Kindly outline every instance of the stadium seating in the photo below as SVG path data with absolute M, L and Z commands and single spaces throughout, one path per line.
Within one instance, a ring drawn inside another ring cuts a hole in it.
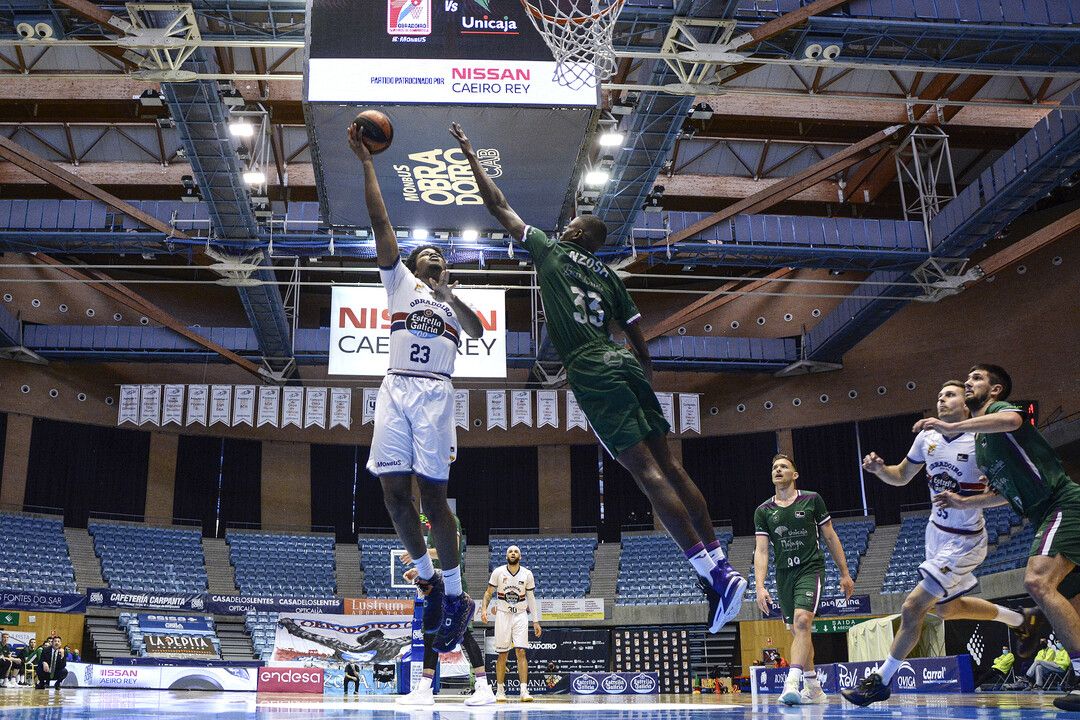
M 258 658 L 262 660 L 271 660 L 273 653 L 278 617 L 278 613 L 262 612 L 247 612 L 245 616 L 244 626 L 251 636 L 254 650 Z
M 137 614 L 124 612 L 118 616 L 117 627 L 125 633 L 133 654 L 143 657 L 148 655 L 145 644 L 143 632 L 140 625 Z M 221 654 L 220 639 L 214 634 L 209 637 L 219 658 Z M 181 635 L 188 634 L 181 630 L 170 630 L 169 635 Z M 211 624 L 213 624 L 213 618 L 209 617 Z
M 1020 532 L 1004 540 L 997 546 L 990 550 L 986 559 L 976 571 L 976 576 L 981 576 L 1013 569 L 1025 567 L 1034 540 L 1035 530 L 1031 524 L 1025 523 Z
M 235 568 L 236 584 L 242 595 L 258 595 L 271 594 L 295 597 L 330 597 L 336 595 L 336 567 L 334 538 L 330 536 L 300 535 L 254 532 L 228 532 L 225 537 L 230 549 L 230 559 Z
M 869 537 L 875 528 L 875 522 L 870 519 L 838 520 L 832 523 L 844 550 L 848 569 L 853 579 L 857 579 L 862 559 L 868 549 Z M 819 544 L 825 556 L 826 571 L 822 597 L 840 596 L 839 583 L 839 569 L 824 542 L 820 539 Z M 770 544 L 769 557 L 769 576 L 764 584 L 775 600 L 775 558 Z M 748 586 L 745 598 L 749 600 L 756 599 L 755 571 L 751 566 L 748 576 Z
M 360 564 L 364 572 L 363 580 L 364 594 L 371 597 L 412 599 L 417 595 L 413 587 L 398 588 L 391 587 L 390 576 L 390 550 L 403 550 L 402 542 L 395 536 L 362 536 L 357 539 L 360 555 Z M 403 583 L 400 577 L 396 582 Z
M 527 536 L 518 538 L 492 537 L 489 541 L 490 556 L 489 572 L 504 563 L 507 547 L 517 545 L 521 551 L 521 563 L 532 572 L 536 583 L 535 597 L 560 598 L 582 598 L 588 594 L 591 584 L 590 574 L 594 564 L 594 558 L 597 542 L 594 537 L 578 536 Z
M 686 560 L 679 546 L 666 534 L 624 535 L 617 586 L 616 605 L 648 605 L 696 603 L 704 601 L 704 596 L 697 583 L 697 576 Z M 726 553 L 733 536 L 728 532 L 717 537 Z
M 94 540 L 95 553 L 101 560 L 103 578 L 111 588 L 180 593 L 202 593 L 207 591 L 208 583 L 200 531 L 196 529 L 188 529 L 91 522 L 88 529 Z
M 6 547 L 0 558 L 0 584 L 6 589 L 73 593 L 77 592 L 74 574 L 61 519 L 4 513 L 0 513 L 0 534 L 4 539 Z

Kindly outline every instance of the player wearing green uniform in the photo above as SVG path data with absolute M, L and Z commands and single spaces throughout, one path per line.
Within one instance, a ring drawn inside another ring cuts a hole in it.
M 825 574 L 825 559 L 819 544 L 819 537 L 825 541 L 840 571 L 840 588 L 849 599 L 854 591 L 854 583 L 848 572 L 846 557 L 823 500 L 817 493 L 797 490 L 795 483 L 799 476 L 794 462 L 787 455 L 777 454 L 770 469 L 775 495 L 757 508 L 754 515 L 756 542 L 754 558 L 757 602 L 763 614 L 768 615 L 774 601 L 764 586 L 768 571 L 770 544 L 774 553 L 778 601 L 784 620 L 793 634 L 789 672 L 780 701 L 788 705 L 825 703 L 828 699 L 819 684 L 814 665 L 814 651 L 811 637 L 812 623 L 820 602 Z M 799 688 L 805 680 L 805 688 Z
M 599 218 L 585 215 L 574 219 L 556 242 L 537 229 L 526 226 L 482 167 L 467 137 L 457 123 L 450 127 L 469 163 L 486 207 L 515 240 L 525 243 L 537 271 L 549 335 L 565 366 L 571 388 L 602 444 L 633 476 L 665 526 L 701 578 L 701 586 L 709 602 L 708 627 L 714 633 L 738 613 L 747 581 L 730 566 L 716 538 L 706 501 L 666 442 L 669 428 L 651 385 L 651 362 L 645 337 L 636 323 L 641 317 L 620 278 L 594 254 L 606 242 L 607 228 Z M 611 339 L 613 330 L 623 331 L 633 348 L 632 353 Z
M 971 369 L 965 382 L 966 399 L 972 418 L 948 424 L 936 418 L 926 418 L 915 425 L 915 432 L 931 428 L 947 433 L 976 432 L 976 461 L 994 492 L 979 496 L 962 497 L 955 493 L 941 493 L 933 500 L 937 506 L 963 508 L 988 506 L 1002 497 L 1037 529 L 1025 572 L 1025 588 L 1036 602 L 1070 655 L 1074 676 L 1080 678 L 1080 595 L 1076 595 L 1075 574 L 1080 558 L 1080 490 L 1066 473 L 1052 448 L 1032 425 L 1022 409 L 1006 402 L 1012 387 L 1011 379 L 1003 367 L 981 363 Z M 1055 700 L 1054 705 L 1063 710 L 1080 711 L 1080 690 L 1075 690 Z M 1027 613 L 1026 621 L 1035 626 L 1039 619 L 1035 613 Z M 1039 632 L 1030 632 L 1037 639 Z

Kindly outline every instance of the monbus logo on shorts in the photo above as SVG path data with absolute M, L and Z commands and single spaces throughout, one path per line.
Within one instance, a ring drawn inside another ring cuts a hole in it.
M 435 149 L 411 154 L 407 157 L 412 164 L 400 164 L 392 166 L 402 183 L 403 199 L 409 202 L 422 202 L 436 206 L 457 205 L 480 205 L 483 201 L 479 194 L 478 187 L 467 160 L 459 148 Z M 499 151 L 495 149 L 482 149 L 476 152 L 488 176 L 497 177 L 502 174 Z

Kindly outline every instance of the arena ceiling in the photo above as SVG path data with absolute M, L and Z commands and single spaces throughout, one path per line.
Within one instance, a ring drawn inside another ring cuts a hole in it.
M 651 326 L 650 337 L 674 334 L 690 320 L 754 293 L 844 295 L 774 357 L 710 365 L 707 358 L 674 357 L 671 367 L 788 371 L 836 367 L 846 351 L 911 300 L 946 296 L 1077 228 L 1073 178 L 1080 167 L 1080 2 L 1076 0 L 932 0 L 894 3 L 877 0 L 628 0 L 615 30 L 618 71 L 603 87 L 602 103 L 578 163 L 564 215 L 588 209 L 609 223 L 609 258 L 618 263 L 632 289 L 681 291 L 681 306 Z M 295 377 L 300 289 L 306 298 L 327 296 L 332 282 L 354 282 L 375 253 L 366 228 L 329 228 L 321 220 L 303 101 L 305 0 L 196 0 L 190 3 L 118 3 L 83 0 L 0 0 L 0 190 L 0 244 L 8 278 L 24 277 L 37 264 L 65 282 L 88 283 L 145 317 L 270 380 Z M 139 284 L 172 281 L 234 286 L 258 348 L 229 348 L 210 341 L 139 292 Z M 527 287 L 532 281 L 498 236 L 463 237 L 461 228 L 428 228 L 475 283 Z M 11 356 L 46 358 L 58 348 L 27 346 L 16 320 L 3 319 Z M 1034 235 L 1009 231 L 1022 215 L 1050 209 L 1056 221 Z M 227 123 L 249 112 L 262 143 L 228 138 Z M 577 187 L 582 171 L 603 165 L 612 178 L 599 192 Z M 542 327 L 527 321 L 532 356 L 545 356 Z M 625 135 L 620 147 L 599 148 L 598 135 L 616 129 Z M 255 161 L 267 180 L 252 187 L 242 177 Z M 85 358 L 128 359 L 120 350 Z M 409 243 L 416 228 L 403 223 L 400 236 Z

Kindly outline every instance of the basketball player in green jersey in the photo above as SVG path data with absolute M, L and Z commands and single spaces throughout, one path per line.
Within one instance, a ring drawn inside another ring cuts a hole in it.
M 543 231 L 525 224 L 482 168 L 467 136 L 456 122 L 450 129 L 470 164 L 485 206 L 508 232 L 528 250 L 538 276 L 549 335 L 564 364 L 570 386 L 604 448 L 632 474 L 666 528 L 696 571 L 709 604 L 708 627 L 713 634 L 738 614 L 747 581 L 730 566 L 716 538 L 704 497 L 668 447 L 666 436 L 670 429 L 651 385 L 651 363 L 645 339 L 637 323 L 641 316 L 619 277 L 594 254 L 606 241 L 607 227 L 598 217 L 590 216 L 575 217 L 558 240 L 550 239 Z M 612 340 L 611 331 L 622 329 L 633 348 L 633 353 Z
M 943 433 L 976 432 L 976 463 L 985 474 L 992 493 L 966 497 L 953 493 L 941 493 L 935 497 L 934 504 L 943 507 L 969 508 L 990 506 L 1002 497 L 1037 529 L 1026 567 L 1025 587 L 1053 627 L 1056 636 L 1069 653 L 1074 675 L 1080 677 L 1080 612 L 1076 569 L 1080 561 L 1080 489 L 1066 473 L 1051 446 L 1033 426 L 1023 409 L 1007 402 L 1012 386 L 1010 375 L 999 365 L 978 364 L 971 368 L 965 383 L 965 397 L 973 417 L 949 424 L 936 418 L 928 418 L 915 423 L 914 432 L 933 427 Z M 1080 711 L 1080 690 L 1055 699 L 1054 705 L 1063 710 Z M 1033 623 L 1038 619 L 1033 615 L 1028 615 Z
M 778 601 L 785 623 L 793 634 L 788 677 L 779 701 L 787 705 L 828 703 L 815 671 L 811 628 L 820 603 L 825 575 L 825 559 L 819 544 L 819 536 L 824 539 L 840 572 L 840 587 L 847 599 L 854 593 L 854 582 L 849 573 L 845 554 L 823 500 L 817 493 L 796 489 L 798 473 L 792 458 L 778 453 L 773 459 L 771 468 L 774 496 L 759 506 L 754 515 L 756 542 L 754 557 L 757 603 L 763 614 L 769 615 L 773 601 L 765 586 L 768 569 L 770 543 L 774 549 Z

